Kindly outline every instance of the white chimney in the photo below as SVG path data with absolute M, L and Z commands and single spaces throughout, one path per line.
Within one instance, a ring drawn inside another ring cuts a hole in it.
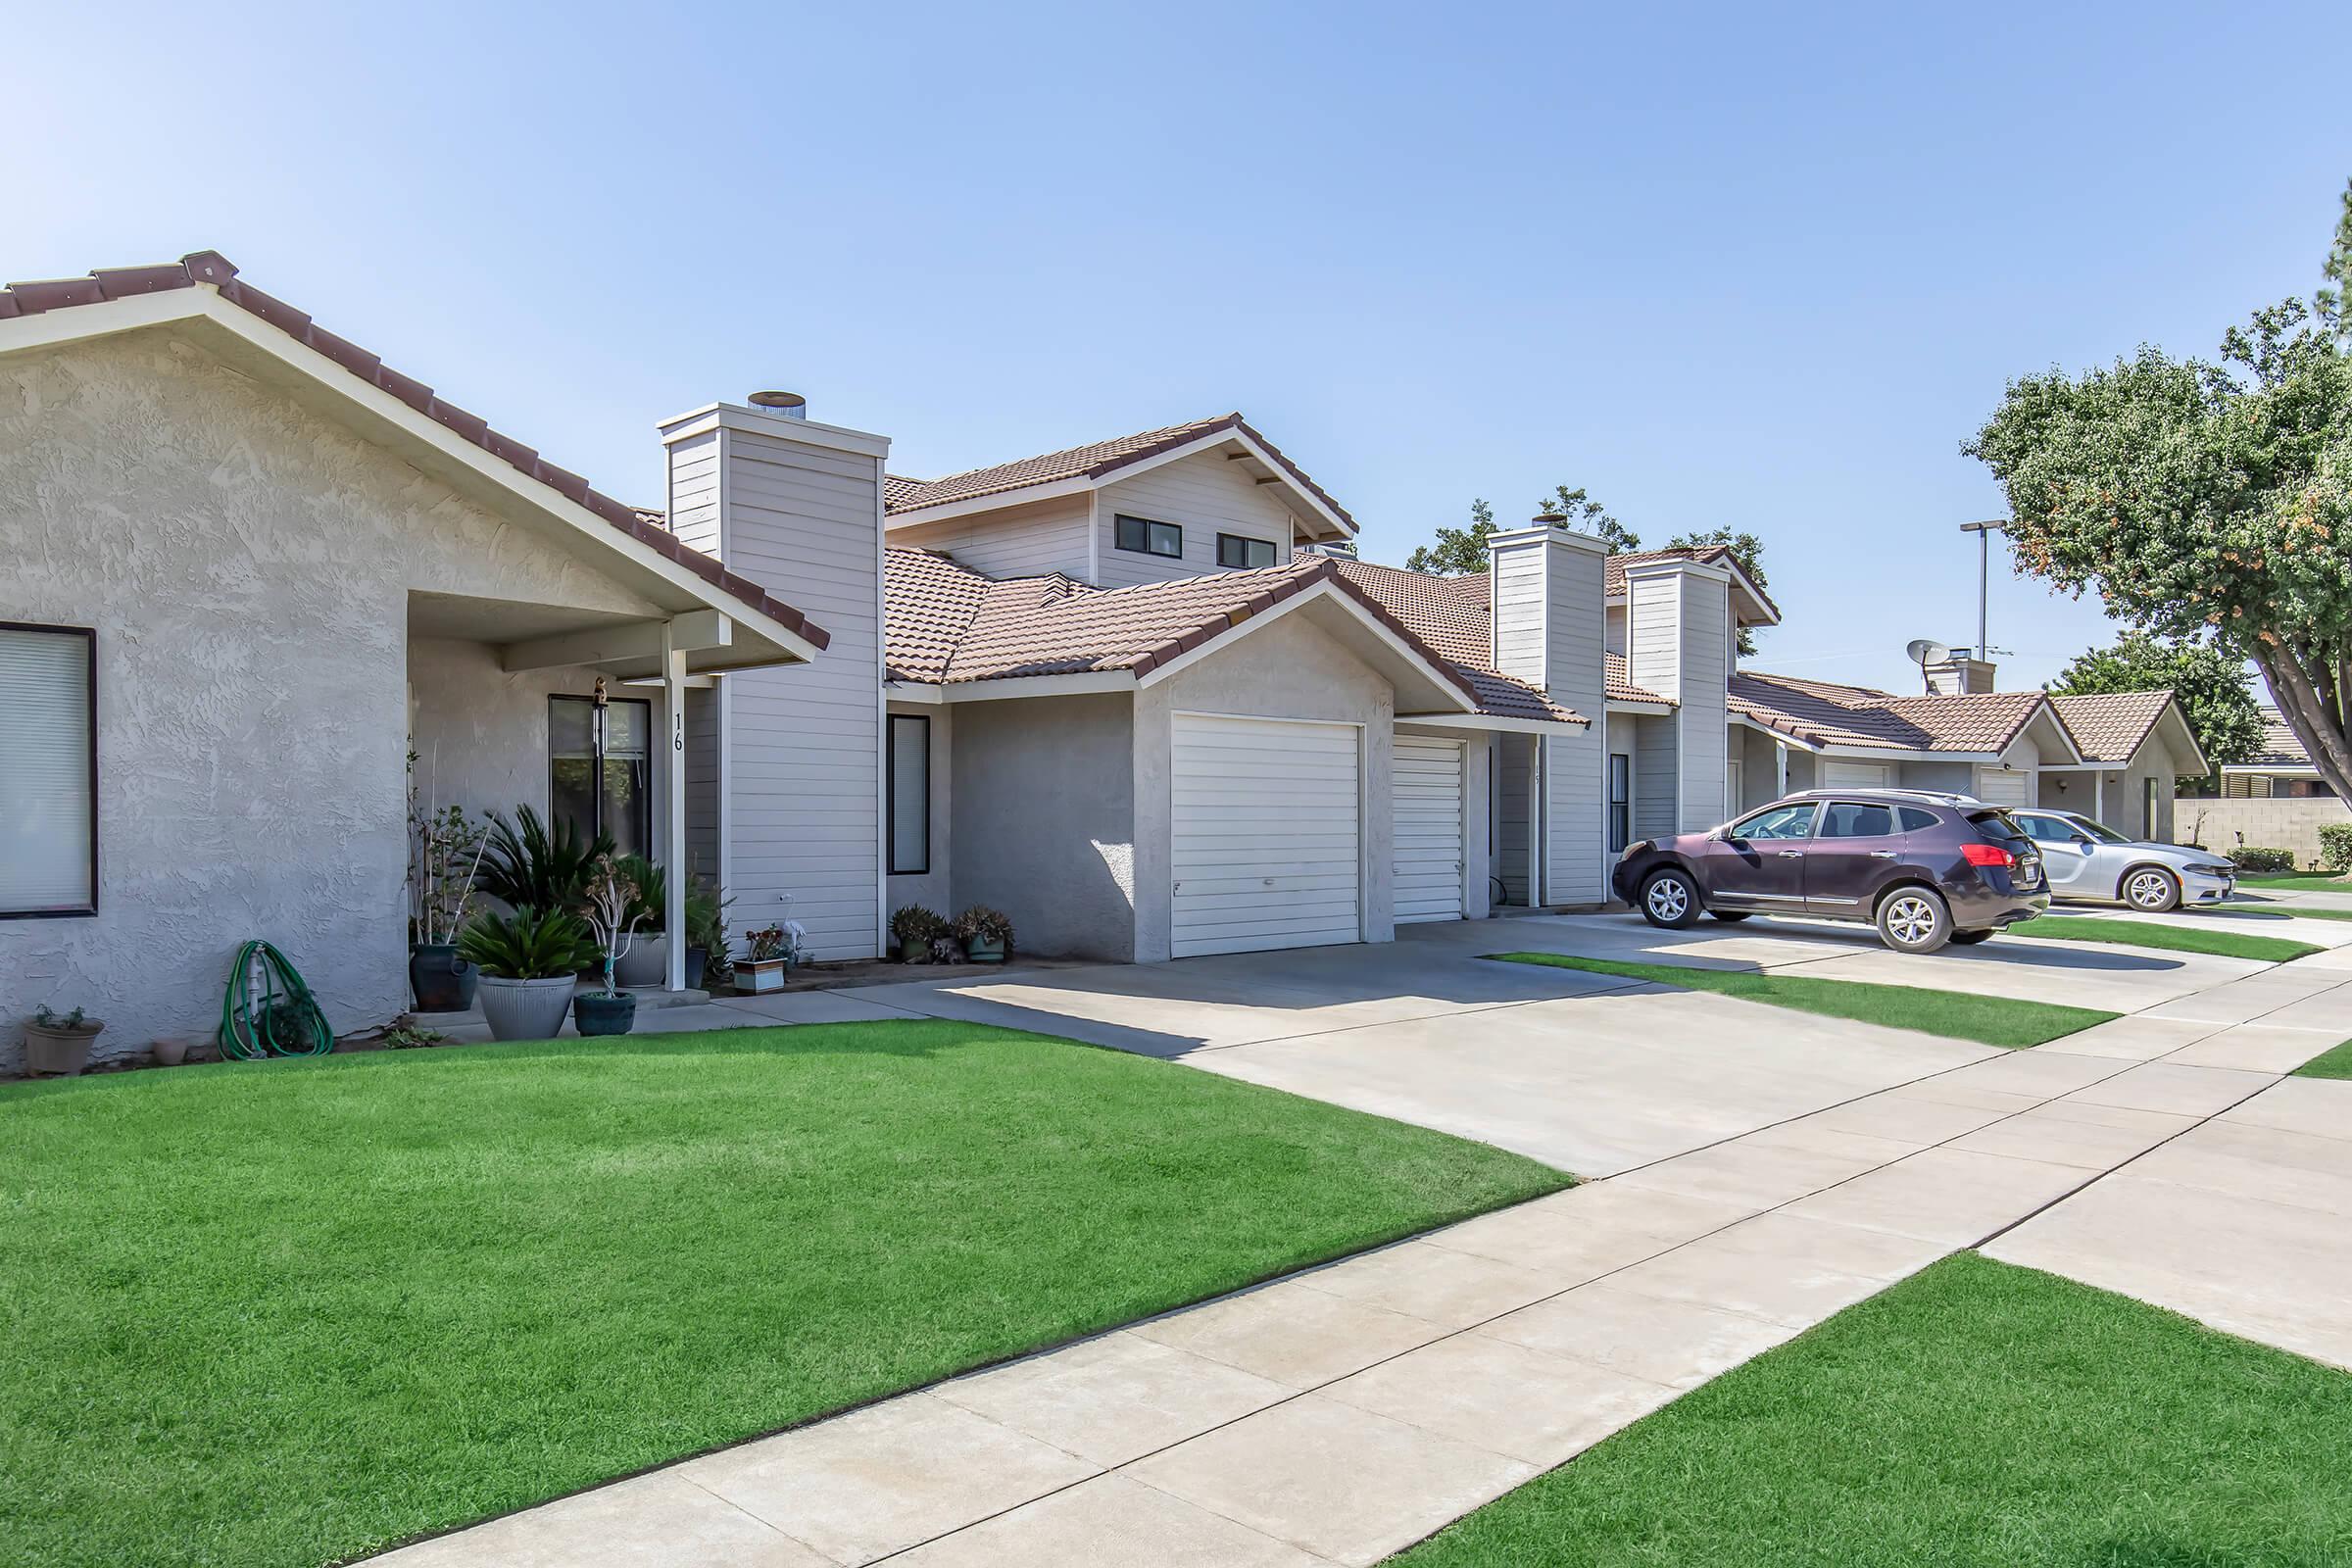
M 1545 514 L 1525 528 L 1494 533 L 1488 540 L 1492 576 L 1492 628 L 1494 667 L 1542 689 L 1552 701 L 1592 721 L 1583 734 L 1540 736 L 1531 760 L 1543 785 L 1540 796 L 1531 791 L 1533 832 L 1541 847 L 1531 858 L 1537 874 L 1527 896 L 1538 905 L 1592 905 L 1606 901 L 1604 838 L 1599 818 L 1605 711 L 1603 658 L 1606 542 L 1566 528 L 1556 514 Z

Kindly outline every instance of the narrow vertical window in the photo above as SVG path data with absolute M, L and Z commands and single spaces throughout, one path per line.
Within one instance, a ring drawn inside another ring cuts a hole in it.
M 930 718 L 924 715 L 892 714 L 889 719 L 888 763 L 889 789 L 889 873 L 894 874 L 923 874 L 929 871 L 930 821 Z
M 1611 754 L 1608 760 L 1608 852 L 1613 855 L 1623 852 L 1630 841 L 1630 783 L 1631 760 L 1628 754 Z
M 94 633 L 90 629 L 0 623 L 0 710 L 7 714 L 7 742 L 0 746 L 0 917 L 75 916 L 96 913 L 97 868 Z

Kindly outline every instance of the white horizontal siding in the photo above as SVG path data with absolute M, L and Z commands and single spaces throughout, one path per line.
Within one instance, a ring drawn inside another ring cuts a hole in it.
M 676 537 L 691 548 L 715 558 L 721 554 L 718 473 L 719 436 L 713 431 L 673 443 L 668 450 L 669 472 L 666 524 Z
M 1274 495 L 1279 486 L 1258 486 L 1241 463 L 1228 461 L 1220 452 L 1208 451 L 1160 466 L 1135 477 L 1104 486 L 1098 499 L 1101 583 L 1112 587 L 1218 572 L 1215 542 L 1220 532 L 1267 540 L 1275 545 L 1277 564 L 1290 560 L 1292 524 L 1289 509 Z M 1177 524 L 1184 530 L 1182 560 L 1117 550 L 1115 543 L 1115 516 L 1122 514 Z
M 889 538 L 893 546 L 940 551 L 985 576 L 1006 578 L 1059 572 L 1084 580 L 1089 570 L 1089 497 L 1081 496 L 939 523 L 894 530 Z
M 831 645 L 811 663 L 730 674 L 731 915 L 737 929 L 789 915 L 808 927 L 811 955 L 826 959 L 872 956 L 878 952 L 879 863 L 880 642 L 877 620 L 879 463 L 873 459 L 754 433 L 727 433 L 727 563 L 808 614 L 831 635 Z

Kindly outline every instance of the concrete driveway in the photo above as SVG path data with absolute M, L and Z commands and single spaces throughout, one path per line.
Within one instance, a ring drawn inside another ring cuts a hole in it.
M 2277 980 L 2278 966 L 2237 959 L 2013 939 L 1923 958 L 1886 952 L 1872 933 L 1827 922 L 1762 921 L 1662 932 L 1630 915 L 1594 914 L 1405 927 L 1395 944 L 1200 958 L 1154 966 L 1114 965 L 865 989 L 857 998 L 912 1012 L 1034 1029 L 1141 1053 L 1495 1144 L 1589 1177 L 1619 1172 L 2000 1053 L 1996 1049 L 1576 971 L 1480 961 L 1483 954 L 1520 950 L 1794 972 L 1828 978 L 1996 994 L 2155 1015 L 2218 993 L 2227 1011 L 2240 986 L 2292 1001 L 2347 978 Z M 2352 930 L 2308 920 L 2342 942 Z

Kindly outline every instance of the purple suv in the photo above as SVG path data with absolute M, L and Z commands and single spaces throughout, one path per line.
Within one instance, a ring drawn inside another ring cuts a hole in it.
M 1980 943 L 2001 927 L 2044 913 L 2050 899 L 2036 846 L 2002 809 L 1966 796 L 1896 790 L 1800 792 L 1710 832 L 1629 845 L 1612 873 L 1614 891 L 1654 925 L 1683 929 L 1704 913 L 1732 922 L 1762 912 L 1873 923 L 1888 948 L 1927 954 L 1951 943 Z

